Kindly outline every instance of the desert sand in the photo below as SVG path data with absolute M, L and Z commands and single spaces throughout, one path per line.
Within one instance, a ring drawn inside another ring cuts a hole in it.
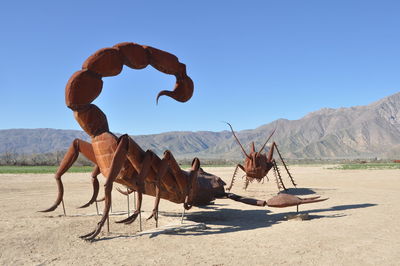
M 181 225 L 182 206 L 162 200 L 160 206 L 159 228 L 155 230 L 155 222 L 145 220 L 152 209 L 154 198 L 145 196 L 142 211 L 142 233 L 137 220 L 132 225 L 116 224 L 115 221 L 127 217 L 127 198 L 113 189 L 113 212 L 110 218 L 110 233 L 106 225 L 96 241 L 90 244 L 77 237 L 92 231 L 100 219 L 94 205 L 84 209 L 75 208 L 89 201 L 91 194 L 90 174 L 66 174 L 63 178 L 65 190 L 65 204 L 67 216 L 63 215 L 62 207 L 48 214 L 36 211 L 50 207 L 56 197 L 56 184 L 51 174 L 0 174 L 0 265 L 212 265 L 400 265 L 400 170 L 333 170 L 326 166 L 293 166 L 291 169 L 299 188 L 296 193 L 300 196 L 317 195 L 330 198 L 327 201 L 299 206 L 300 212 L 309 214 L 309 220 L 285 220 L 286 215 L 296 213 L 296 207 L 276 208 L 250 206 L 227 199 L 216 200 L 215 204 L 202 208 L 194 207 L 187 213 Z M 263 183 L 251 183 L 246 191 L 242 190 L 243 182 L 240 177 L 231 191 L 237 194 L 266 200 L 278 192 L 273 180 Z M 233 172 L 234 167 L 217 167 L 204 169 L 219 176 L 228 182 Z M 131 196 L 130 210 L 133 210 L 133 196 Z M 101 212 L 103 204 L 99 202 L 99 208 Z M 285 179 L 285 184 L 289 185 L 289 181 Z

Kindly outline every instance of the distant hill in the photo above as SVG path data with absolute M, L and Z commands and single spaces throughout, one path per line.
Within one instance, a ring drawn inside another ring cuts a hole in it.
M 247 147 L 253 139 L 261 143 L 275 127 L 274 139 L 287 158 L 371 158 L 375 157 L 386 158 L 400 158 L 400 92 L 365 106 L 359 106 L 347 108 L 332 109 L 326 108 L 309 114 L 298 120 L 292 120 L 280 119 L 252 130 L 239 132 L 238 136 Z M 234 143 L 232 139 L 212 149 L 217 154 L 224 152 L 226 157 L 240 152 L 238 146 L 228 150 L 224 148 Z
M 66 150 L 75 138 L 80 138 L 89 141 L 90 139 L 85 132 L 76 130 L 68 130 L 50 129 L 46 128 L 44 129 L 14 129 L 0 130 L 0 154 L 5 152 L 30 154 L 35 153 L 46 153 Z
M 252 130 L 244 130 L 236 133 L 246 150 L 253 140 L 256 144 L 256 148 L 261 146 L 273 129 L 277 128 L 273 138 L 286 158 L 301 159 L 301 158 L 324 159 L 351 158 L 400 158 L 400 92 L 368 105 L 336 109 L 326 108 L 310 113 L 298 120 L 280 119 Z M 241 151 L 230 131 L 215 132 L 205 131 L 197 132 L 168 132 L 160 134 L 131 136 L 145 149 L 151 149 L 160 155 L 166 149 L 171 150 L 176 157 L 182 159 L 197 156 L 201 158 L 214 159 L 222 158 L 227 159 L 237 159 L 242 158 Z M 5 152 L 18 153 L 45 153 L 66 150 L 75 138 L 89 140 L 88 136 L 82 131 L 49 129 L 11 129 L 7 130 L 0 130 L 0 154 Z

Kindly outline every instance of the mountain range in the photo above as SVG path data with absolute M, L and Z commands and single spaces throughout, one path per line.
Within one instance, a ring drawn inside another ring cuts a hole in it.
M 384 158 L 400 158 L 400 92 L 367 105 L 336 109 L 325 108 L 310 113 L 298 120 L 279 119 L 251 130 L 243 130 L 236 133 L 246 151 L 250 150 L 250 143 L 254 140 L 256 148 L 260 148 L 272 131 L 276 129 L 272 140 L 276 142 L 284 158 L 303 159 Z M 191 132 L 180 131 L 149 135 L 137 135 L 132 137 L 144 150 L 150 149 L 161 155 L 165 149 L 171 150 L 176 158 L 183 159 L 196 157 L 210 159 L 238 159 L 243 158 L 242 151 L 229 130 L 218 132 L 205 131 Z M 45 129 L 8 129 L 0 131 L 0 153 L 17 153 L 21 154 L 48 153 L 66 150 L 75 138 L 91 141 L 83 131 L 73 130 Z

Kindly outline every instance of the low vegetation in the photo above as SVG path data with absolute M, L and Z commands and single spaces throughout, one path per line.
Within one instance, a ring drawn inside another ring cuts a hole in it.
M 51 173 L 55 173 L 57 169 L 57 166 L 0 166 L 0 174 L 22 174 L 26 173 L 39 174 Z M 90 166 L 73 166 L 67 171 L 70 172 L 76 173 L 85 172 L 91 172 L 94 168 Z
M 6 153 L 0 154 L 0 174 L 9 173 L 7 174 L 35 173 L 39 174 L 46 173 L 55 173 L 65 153 L 60 151 L 55 153 L 35 154 L 24 154 Z M 91 172 L 93 168 L 93 164 L 88 160 L 82 156 L 79 156 L 73 167 L 71 167 L 67 172 Z
M 24 154 L 6 153 L 0 154 L 0 174 L 13 174 L 32 173 L 34 174 L 55 173 L 66 151 L 60 151 L 55 153 L 35 154 Z M 71 167 L 67 172 L 91 172 L 93 169 L 93 163 L 88 160 L 83 156 L 79 156 L 73 167 Z M 235 163 L 231 161 L 219 159 L 217 160 L 202 160 L 202 167 L 211 166 L 215 167 L 224 166 L 233 166 Z M 180 160 L 179 163 L 182 169 L 189 169 L 191 166 L 191 160 Z
M 6 153 L 0 154 L 0 174 L 5 173 L 55 173 L 66 151 L 59 151 L 54 153 L 38 154 L 24 154 Z M 290 165 L 336 165 L 335 167 L 331 167 L 327 169 L 345 170 L 368 169 L 400 169 L 400 163 L 395 163 L 391 160 L 380 160 L 375 158 L 370 160 L 350 159 L 289 159 L 285 161 Z M 242 160 L 216 159 L 203 159 L 201 161 L 202 167 L 223 167 L 230 166 L 234 167 L 238 163 L 242 163 Z M 73 167 L 68 172 L 91 172 L 94 164 L 82 156 L 79 156 Z M 182 159 L 178 161 L 182 169 L 190 169 L 192 159 Z
M 370 170 L 389 169 L 400 169 L 400 163 L 389 163 L 385 162 L 387 163 L 353 163 L 343 164 L 327 169 L 342 170 L 363 170 L 367 169 Z

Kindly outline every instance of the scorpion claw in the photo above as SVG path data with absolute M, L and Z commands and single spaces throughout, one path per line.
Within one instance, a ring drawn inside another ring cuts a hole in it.
M 292 206 L 297 206 L 302 204 L 313 203 L 327 200 L 329 198 L 320 199 L 320 196 L 311 197 L 307 198 L 300 198 L 296 196 L 284 193 L 279 193 L 279 194 L 273 197 L 267 201 L 267 205 L 270 207 L 275 207 L 280 208 Z

